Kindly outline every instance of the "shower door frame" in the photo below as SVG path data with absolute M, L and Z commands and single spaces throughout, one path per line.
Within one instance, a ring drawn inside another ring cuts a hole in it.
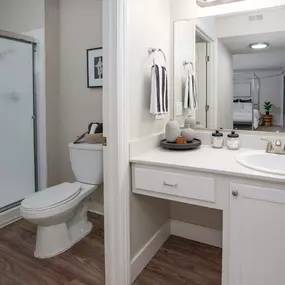
M 33 68 L 32 73 L 33 71 L 33 113 L 32 117 L 33 121 L 33 127 L 34 133 L 33 132 L 34 139 L 33 137 L 34 145 L 34 166 L 35 188 L 35 192 L 39 192 L 38 166 L 38 148 L 37 125 L 37 87 L 36 62 L 36 55 L 38 43 L 35 39 L 29 36 L 24 35 L 15 33 L 8 31 L 0 30 L 0 38 L 9 40 L 14 41 L 30 44 L 33 50 L 32 56 Z M 0 213 L 4 212 L 20 205 L 23 200 L 20 200 L 13 203 L 0 208 Z

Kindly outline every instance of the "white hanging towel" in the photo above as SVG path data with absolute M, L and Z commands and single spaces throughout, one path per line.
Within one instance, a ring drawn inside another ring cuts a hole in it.
M 167 71 L 165 67 L 155 64 L 152 66 L 151 73 L 151 94 L 150 113 L 154 115 L 160 115 L 167 114 L 168 112 L 168 84 Z
M 195 79 L 194 75 L 189 72 L 188 70 L 185 81 L 184 99 L 184 103 L 183 105 L 185 109 L 195 110 L 198 109 L 198 97 Z

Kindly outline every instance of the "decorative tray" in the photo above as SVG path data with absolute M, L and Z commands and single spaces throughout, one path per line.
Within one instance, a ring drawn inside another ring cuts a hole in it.
M 172 150 L 190 150 L 195 149 L 201 146 L 202 143 L 201 140 L 197 139 L 193 139 L 193 141 L 190 141 L 186 144 L 181 144 L 171 143 L 167 142 L 164 138 L 164 140 L 161 140 L 160 145 L 162 148 Z

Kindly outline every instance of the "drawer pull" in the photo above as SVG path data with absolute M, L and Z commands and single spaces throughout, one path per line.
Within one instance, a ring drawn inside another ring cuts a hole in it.
M 171 184 L 164 181 L 163 184 L 165 186 L 176 188 L 178 187 L 178 184 Z

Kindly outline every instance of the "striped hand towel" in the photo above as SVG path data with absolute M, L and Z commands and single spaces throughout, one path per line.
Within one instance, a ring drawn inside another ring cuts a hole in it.
M 185 81 L 184 104 L 183 104 L 185 109 L 195 110 L 198 109 L 198 97 L 195 79 L 194 75 L 193 75 L 189 72 L 187 72 L 187 75 Z
M 168 112 L 168 86 L 167 71 L 165 67 L 156 64 L 152 66 L 151 73 L 151 96 L 150 113 L 154 115 L 158 115 L 167 114 Z

